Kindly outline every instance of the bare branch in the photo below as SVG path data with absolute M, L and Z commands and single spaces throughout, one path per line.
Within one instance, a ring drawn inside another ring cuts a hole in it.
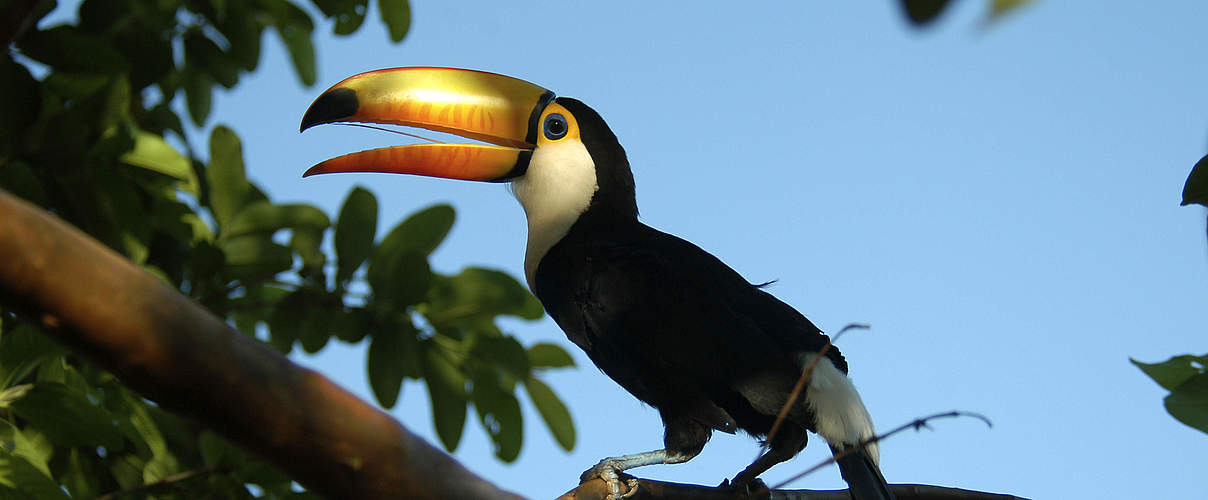
M 387 414 L 355 397 L 318 373 L 296 365 L 268 347 L 233 330 L 225 322 L 111 250 L 53 216 L 0 190 L 0 302 L 19 307 L 41 319 L 45 330 L 70 347 L 118 375 L 126 384 L 165 408 L 199 420 L 236 443 L 259 454 L 316 493 L 333 498 L 516 498 L 471 473 L 450 457 L 415 436 Z
M 970 417 L 981 420 L 992 428 L 992 422 L 983 415 L 971 412 L 951 411 L 918 418 L 882 434 L 863 440 L 856 446 L 848 447 L 843 451 L 790 478 L 777 484 L 772 488 L 780 488 L 834 462 L 843 457 L 862 449 L 866 445 L 878 442 L 902 431 L 909 429 L 919 430 L 927 427 L 927 423 L 931 420 L 941 418 Z

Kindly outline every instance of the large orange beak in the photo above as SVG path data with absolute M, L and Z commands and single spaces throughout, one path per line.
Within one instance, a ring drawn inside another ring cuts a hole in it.
M 552 92 L 525 81 L 497 74 L 452 68 L 415 67 L 377 70 L 350 77 L 332 87 L 319 96 L 303 116 L 300 130 L 327 123 L 352 122 L 403 125 L 450 133 L 491 144 L 466 144 L 440 143 L 397 146 L 353 153 L 324 161 L 308 169 L 303 175 L 348 172 L 373 172 L 402 173 L 456 179 L 499 182 L 523 175 L 536 142 L 541 111 L 555 98 Z

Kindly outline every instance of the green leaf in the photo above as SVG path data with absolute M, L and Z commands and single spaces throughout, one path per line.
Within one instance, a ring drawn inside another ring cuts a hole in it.
M 563 367 L 574 366 L 574 360 L 567 351 L 560 346 L 554 344 L 544 343 L 536 343 L 527 350 L 530 365 L 534 368 L 559 368 Z
M 391 40 L 396 43 L 401 41 L 405 37 L 409 30 L 411 22 L 411 12 L 408 0 L 379 0 L 378 2 L 381 12 L 383 21 L 386 25 L 390 34 Z
M 321 247 L 324 233 L 323 229 L 311 227 L 300 227 L 294 229 L 291 236 L 290 247 L 302 258 L 303 270 L 299 272 L 308 276 L 315 273 L 321 274 L 327 257 L 322 251 Z
M 24 378 L 35 368 L 48 359 L 52 359 L 62 355 L 66 350 L 40 332 L 32 325 L 23 323 L 13 327 L 0 338 L 0 373 L 3 373 L 3 385 L 7 386 Z
M 455 210 L 447 204 L 437 204 L 422 210 L 411 215 L 391 230 L 379 245 L 379 255 L 383 252 L 391 253 L 414 252 L 426 257 L 445 239 L 455 220 Z
M 146 464 L 143 470 L 143 481 L 145 484 L 162 480 L 167 477 L 180 472 L 180 467 L 178 462 L 174 455 L 166 451 L 162 453 L 155 454 L 151 460 Z
M 523 441 L 523 422 L 519 404 L 514 395 L 500 387 L 498 381 L 474 379 L 472 398 L 481 423 L 493 442 L 496 457 L 505 462 L 512 462 L 517 458 Z
M 307 14 L 296 6 L 288 2 L 283 2 L 278 6 L 282 11 L 277 13 L 275 28 L 285 44 L 299 78 L 305 86 L 309 86 L 314 84 L 316 77 L 315 52 L 311 37 L 313 29 L 313 24 Z
M 352 0 L 344 2 L 342 8 L 334 16 L 336 21 L 334 26 L 333 33 L 340 35 L 348 35 L 354 33 L 362 24 L 366 16 L 368 9 L 368 0 Z
M 274 242 L 267 236 L 253 234 L 236 237 L 226 241 L 222 245 L 222 250 L 226 257 L 228 275 L 234 279 L 245 280 L 261 280 L 268 279 L 281 272 L 289 270 L 292 266 L 292 252 L 289 248 Z
M 229 43 L 228 55 L 245 71 L 254 71 L 258 64 L 261 46 L 263 27 L 258 20 L 262 17 L 259 12 L 252 9 L 256 6 L 250 2 L 232 2 L 229 6 L 230 12 L 218 27 Z
M 72 26 L 61 25 L 48 30 L 27 32 L 19 41 L 19 47 L 23 55 L 43 63 L 57 70 L 77 72 L 87 72 L 107 74 L 118 74 L 126 72 L 129 66 L 124 56 L 104 40 L 85 33 Z
M 948 4 L 948 0 L 901 0 L 901 4 L 910 22 L 917 27 L 921 27 L 931 23 L 936 19 Z
M 404 329 L 403 330 L 381 331 L 375 333 L 371 340 L 368 353 L 367 366 L 369 382 L 375 397 L 381 406 L 388 409 L 393 407 L 397 402 L 406 370 L 407 354 L 407 347 L 411 342 L 406 336 L 414 337 L 415 331 Z
M 17 151 L 28 128 L 37 120 L 42 101 L 41 85 L 33 77 L 25 66 L 16 62 L 10 57 L 2 57 L 0 61 L 0 95 L 5 96 L 5 104 L 0 107 L 0 157 L 12 156 Z
M 41 182 L 27 164 L 18 161 L 0 162 L 0 187 L 20 197 L 37 205 L 44 205 L 46 194 Z
M 59 487 L 57 483 L 24 458 L 8 451 L 0 446 L 0 471 L 5 471 L 0 476 L 0 498 L 8 499 L 35 498 L 39 500 L 54 499 L 68 500 L 67 495 Z
M 19 429 L 9 421 L 3 421 L 12 434 L 12 451 L 15 455 L 23 457 L 48 477 L 53 477 L 49 467 L 49 462 L 54 454 L 54 445 L 47 436 L 31 428 Z
M 33 388 L 33 384 L 19 384 L 0 390 L 0 409 L 6 409 L 10 407 L 12 403 L 22 398 Z
M 378 207 L 377 198 L 369 191 L 357 185 L 347 196 L 340 211 L 335 230 L 334 243 L 338 263 L 336 279 L 338 283 L 344 284 L 351 279 L 355 272 L 372 253 L 377 221 Z
M 257 201 L 248 204 L 237 211 L 226 230 L 227 237 L 235 237 L 254 233 L 270 235 L 279 230 L 287 228 L 322 230 L 330 226 L 330 221 L 325 213 L 314 206 L 303 204 L 288 204 L 276 205 L 266 201 Z
M 225 232 L 236 215 L 248 201 L 252 188 L 246 176 L 240 139 L 232 130 L 224 126 L 218 126 L 212 131 L 210 139 L 210 163 L 206 171 L 209 193 L 209 205 L 220 228 Z
M 199 128 L 204 126 L 210 112 L 212 104 L 212 94 L 213 80 L 198 68 L 186 67 L 181 74 L 183 86 L 186 96 L 186 104 L 193 123 Z
M 62 384 L 40 382 L 24 397 L 13 404 L 12 408 L 15 413 L 28 421 L 30 425 L 47 435 L 56 444 L 67 447 L 97 445 L 112 449 L 120 448 L 122 442 L 113 418 L 103 409 L 90 403 L 82 394 Z
M 189 160 L 182 155 L 164 140 L 162 136 L 139 130 L 135 134 L 135 148 L 121 156 L 121 161 L 130 165 L 157 172 L 182 181 L 181 189 L 196 196 L 199 191 L 199 184 L 196 174 Z
M 1193 203 L 1208 206 L 1208 154 L 1196 163 L 1188 177 L 1183 188 L 1181 205 L 1185 206 Z
M 1181 422 L 1208 434 L 1208 373 L 1201 373 L 1186 380 L 1172 391 L 1170 395 L 1165 398 L 1165 406 L 1168 412 Z
M 392 310 L 399 310 L 422 301 L 427 293 L 433 277 L 427 261 L 423 255 L 413 252 L 383 252 L 380 246 L 378 252 L 370 263 L 367 273 L 367 279 L 373 291 L 373 300 L 377 303 L 376 307 Z
M 530 374 L 530 368 L 528 354 L 520 343 L 514 338 L 510 336 L 503 337 L 486 337 L 478 339 L 472 351 L 472 355 L 483 363 L 499 367 L 510 375 L 521 380 L 528 378 Z
M 1140 362 L 1130 358 L 1130 361 L 1163 387 L 1169 390 L 1173 390 L 1192 377 L 1205 371 L 1205 361 L 1208 356 L 1202 357 L 1190 355 L 1182 355 L 1173 357 L 1165 362 L 1151 364 Z
M 440 328 L 499 315 L 509 315 L 531 320 L 538 319 L 544 314 L 541 304 L 516 280 L 502 271 L 470 267 L 454 276 L 436 281 L 429 295 L 427 317 Z
M 463 432 L 466 414 L 465 375 L 448 358 L 443 348 L 434 342 L 428 341 L 421 345 L 425 346 L 424 369 L 424 376 L 427 385 L 437 434 L 446 450 L 452 452 L 456 450 Z
M 184 45 L 186 64 L 203 70 L 222 86 L 229 89 L 236 85 L 239 79 L 239 67 L 222 50 L 214 41 L 197 30 L 192 30 L 185 35 Z
M 576 435 L 571 415 L 564 404 L 548 386 L 535 377 L 530 377 L 525 381 L 525 386 L 533 403 L 558 443 L 564 450 L 569 451 L 573 449 L 576 439 Z

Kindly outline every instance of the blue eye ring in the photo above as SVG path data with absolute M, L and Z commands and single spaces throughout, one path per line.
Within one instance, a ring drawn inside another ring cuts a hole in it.
M 558 113 L 552 113 L 545 118 L 543 125 L 543 132 L 545 137 L 550 140 L 557 140 L 565 137 L 569 130 L 568 122 L 564 116 Z

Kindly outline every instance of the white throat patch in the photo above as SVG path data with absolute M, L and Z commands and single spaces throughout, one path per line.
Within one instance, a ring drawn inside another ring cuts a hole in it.
M 535 291 L 535 275 L 538 264 L 551 247 L 560 240 L 589 205 L 598 187 L 594 163 L 581 141 L 569 140 L 544 144 L 534 150 L 526 173 L 511 183 L 513 193 L 525 211 L 528 223 L 528 236 L 524 267 L 527 281 L 531 290 Z

